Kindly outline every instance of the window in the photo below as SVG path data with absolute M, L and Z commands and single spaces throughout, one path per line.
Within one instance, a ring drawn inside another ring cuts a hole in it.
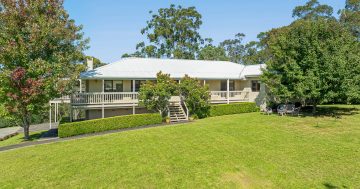
M 235 91 L 235 81 L 234 80 L 230 80 L 229 83 L 229 90 L 231 91 Z
M 104 83 L 104 92 L 123 92 L 123 81 L 121 80 L 117 81 L 119 80 L 113 81 L 115 80 L 105 80 Z
M 230 80 L 229 83 L 229 91 L 235 91 L 235 82 L 234 80 Z M 221 91 L 227 91 L 227 81 L 221 81 Z
M 254 81 L 251 81 L 252 91 L 254 92 L 256 92 L 260 91 L 260 82 L 256 80 L 252 80 Z
M 121 80 L 117 81 L 113 81 L 114 85 L 113 91 L 114 90 L 116 92 L 123 92 L 123 81 Z
M 113 81 L 111 80 L 105 80 L 104 83 L 104 91 L 107 92 L 112 92 L 113 90 Z
M 135 92 L 138 92 L 142 84 L 146 82 L 145 80 L 135 80 Z M 133 79 L 131 82 L 131 91 L 133 91 Z

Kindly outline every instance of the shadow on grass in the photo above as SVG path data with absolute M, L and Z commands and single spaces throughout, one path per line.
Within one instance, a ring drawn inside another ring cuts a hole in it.
M 347 189 L 348 187 L 343 185 L 343 186 L 340 187 L 332 184 L 333 183 L 325 182 L 327 183 L 323 183 L 324 187 L 327 189 L 341 189 L 342 188 Z
M 302 116 L 325 117 L 333 117 L 337 119 L 341 119 L 343 115 L 344 116 L 350 116 L 355 115 L 360 113 L 360 109 L 354 106 L 349 106 L 320 106 L 318 107 L 315 115 L 312 113 L 312 107 L 306 107 L 303 109 L 302 110 Z
M 309 106 L 303 107 L 298 115 L 297 114 L 291 115 L 293 114 L 286 114 L 286 116 L 301 117 L 332 117 L 336 119 L 340 119 L 344 116 L 350 116 L 358 114 L 360 114 L 360 106 L 358 105 L 322 105 L 317 107 L 317 109 L 316 114 L 313 114 L 312 111 L 313 110 L 312 106 Z M 271 114 L 278 114 L 275 112 Z
M 23 137 L 21 137 L 23 143 L 24 142 L 32 141 L 40 139 L 43 134 L 47 133 L 47 131 L 43 131 L 41 132 L 33 133 L 32 135 L 30 132 L 30 136 L 29 140 L 25 140 L 25 138 Z

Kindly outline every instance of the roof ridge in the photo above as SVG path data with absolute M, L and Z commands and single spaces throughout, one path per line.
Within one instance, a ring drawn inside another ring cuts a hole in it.
M 141 59 L 158 60 L 166 60 L 170 61 L 168 60 L 179 61 L 197 61 L 201 62 L 199 61 L 208 62 L 224 62 L 237 64 L 239 64 L 234 62 L 222 60 L 206 60 L 190 59 L 173 58 L 164 58 L 148 57 L 150 58 L 144 57 L 124 57 L 126 58 L 122 58 L 118 61 L 116 61 L 113 63 L 119 62 L 123 60 L 130 59 Z

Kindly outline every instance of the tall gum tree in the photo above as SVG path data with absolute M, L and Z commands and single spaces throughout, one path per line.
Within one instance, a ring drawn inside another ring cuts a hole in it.
M 4 104 L 11 114 L 15 116 L 21 121 L 21 125 L 24 129 L 25 138 L 29 140 L 29 130 L 32 114 L 36 114 L 48 103 L 50 99 L 66 94 L 71 90 L 70 84 L 74 81 L 78 74 L 76 70 L 78 62 L 83 59 L 83 50 L 87 48 L 88 39 L 83 39 L 82 27 L 75 24 L 74 20 L 70 19 L 68 14 L 64 9 L 62 0 L 0 0 L 1 9 L 0 12 L 0 78 L 1 83 L 0 88 L 0 102 Z
M 151 19 L 147 21 L 147 25 L 140 32 L 147 37 L 149 43 L 141 42 L 136 46 L 137 51 L 131 55 L 125 54 L 124 57 L 128 56 L 147 57 L 165 57 L 169 58 L 192 59 L 196 58 L 201 44 L 204 42 L 199 33 L 200 26 L 202 25 L 201 14 L 197 11 L 195 7 L 189 7 L 185 8 L 181 6 L 176 6 L 172 4 L 169 8 L 160 8 L 155 14 L 150 10 Z

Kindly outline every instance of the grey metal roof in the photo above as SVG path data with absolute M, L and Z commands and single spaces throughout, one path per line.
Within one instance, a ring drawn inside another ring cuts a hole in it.
M 81 74 L 81 79 L 155 79 L 158 72 L 160 71 L 171 75 L 171 77 L 176 79 L 181 78 L 186 74 L 192 77 L 200 79 L 245 79 L 246 75 L 252 76 L 261 75 L 261 65 L 256 65 L 246 66 L 226 61 L 216 61 L 194 60 L 172 59 L 139 58 L 125 58 L 118 61 Z

